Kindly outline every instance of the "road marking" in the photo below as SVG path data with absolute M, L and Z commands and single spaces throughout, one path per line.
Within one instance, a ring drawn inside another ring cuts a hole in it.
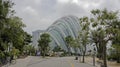
M 71 67 L 74 67 L 74 65 L 75 64 L 71 63 Z
M 69 63 L 70 65 L 71 63 L 71 67 L 74 67 L 74 64 L 72 62 L 68 61 Z

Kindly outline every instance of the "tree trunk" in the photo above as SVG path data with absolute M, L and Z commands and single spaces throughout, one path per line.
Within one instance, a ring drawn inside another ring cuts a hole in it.
M 43 58 L 45 58 L 45 53 L 43 53 Z
M 120 63 L 120 57 L 118 55 L 117 63 Z
M 85 53 L 85 51 L 83 51 L 83 62 L 82 60 L 83 64 L 85 61 L 85 57 L 84 59 Z
M 107 63 L 106 56 L 106 44 L 103 48 L 103 61 L 104 67 L 107 67 Z
M 95 66 L 95 52 L 94 50 L 93 59 L 93 66 Z
M 82 54 L 81 55 L 82 51 L 79 47 L 80 52 L 79 57 L 79 62 L 81 62 L 81 58 Z
M 86 49 L 86 45 L 84 45 L 85 50 L 84 48 L 83 52 L 83 64 L 85 62 L 85 58 L 84 57 L 85 57 Z
M 117 51 L 117 63 L 120 63 L 120 54 L 118 50 Z
M 43 58 L 45 58 L 45 55 L 46 53 L 44 49 L 43 54 Z
M 98 60 L 103 60 L 102 55 L 102 53 L 99 49 L 98 52 L 97 57 L 100 59 Z
M 98 52 L 97 57 L 100 59 L 98 60 L 103 60 L 103 55 L 102 57 L 103 52 L 103 48 L 104 49 L 102 45 L 100 42 L 100 44 L 98 44 L 102 46 L 99 46 L 100 47 L 96 49 L 98 49 Z

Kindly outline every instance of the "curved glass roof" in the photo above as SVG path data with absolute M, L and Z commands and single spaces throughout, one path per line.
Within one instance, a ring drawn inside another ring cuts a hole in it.
M 73 36 L 71 37 L 76 38 L 78 35 L 79 30 L 80 32 L 79 18 L 78 18 L 75 16 L 65 16 L 67 17 L 63 17 L 59 19 L 55 22 L 47 29 L 47 34 L 48 32 L 51 36 L 52 43 L 51 41 L 50 46 L 53 48 L 58 45 L 63 49 L 67 51 L 66 42 L 65 41 L 65 37 L 69 36 Z

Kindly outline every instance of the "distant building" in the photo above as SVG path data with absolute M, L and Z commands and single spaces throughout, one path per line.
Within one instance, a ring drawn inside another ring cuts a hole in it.
M 40 35 L 46 31 L 43 30 L 39 30 L 32 32 L 32 45 L 36 48 L 38 48 L 38 40 L 40 39 Z

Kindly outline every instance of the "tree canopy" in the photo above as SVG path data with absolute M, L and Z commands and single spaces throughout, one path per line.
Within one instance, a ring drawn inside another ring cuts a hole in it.
M 44 58 L 46 53 L 47 54 L 49 50 L 49 43 L 51 42 L 50 37 L 51 36 L 47 33 L 44 33 L 40 35 L 40 39 L 38 41 L 38 45 L 40 49 L 41 53 L 43 56 Z
M 30 35 L 22 29 L 25 27 L 26 27 L 24 23 L 23 25 L 22 19 L 17 16 L 13 15 L 15 14 L 15 10 L 12 9 L 12 8 L 14 4 L 11 0 L 0 0 L 0 54 L 7 56 L 4 54 L 8 53 L 13 50 L 13 51 L 15 50 L 20 51 L 21 54 L 22 52 L 23 47 L 25 44 L 26 41 L 28 45 L 29 44 L 31 40 L 31 35 Z M 0 56 L 0 58 L 4 58 L 2 57 Z M 13 46 L 14 48 L 14 49 L 12 48 Z M 1 59 L 0 61 L 1 63 Z M 9 47 L 9 50 L 8 49 Z

